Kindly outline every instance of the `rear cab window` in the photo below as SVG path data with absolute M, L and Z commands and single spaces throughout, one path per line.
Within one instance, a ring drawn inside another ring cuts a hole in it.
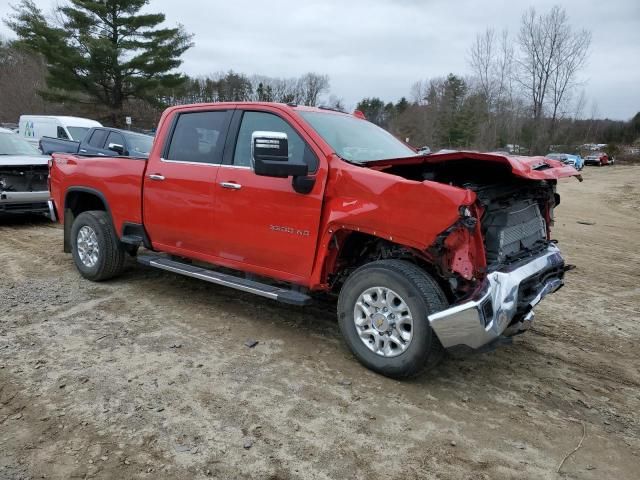
M 193 163 L 214 164 L 222 164 L 222 154 L 227 130 L 232 112 L 231 110 L 216 110 L 212 111 L 191 112 L 179 113 L 175 121 L 168 145 L 165 148 L 164 160 Z

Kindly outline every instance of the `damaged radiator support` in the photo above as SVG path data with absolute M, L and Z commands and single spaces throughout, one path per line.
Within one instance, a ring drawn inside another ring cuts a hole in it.
M 482 220 L 482 225 L 485 236 L 487 264 L 505 263 L 523 251 L 530 251 L 537 248 L 543 248 L 546 244 L 546 224 L 541 214 L 538 202 L 533 199 L 515 200 L 506 204 L 496 202 L 489 205 Z

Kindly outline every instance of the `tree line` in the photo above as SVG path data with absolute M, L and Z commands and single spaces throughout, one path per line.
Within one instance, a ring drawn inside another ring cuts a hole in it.
M 115 126 L 123 126 L 125 116 L 133 116 L 137 126 L 153 128 L 165 106 L 188 103 L 232 101 L 255 101 L 293 103 L 313 106 L 322 105 L 345 110 L 345 101 L 331 94 L 329 75 L 312 72 L 293 78 L 280 78 L 230 71 L 192 78 L 179 72 L 182 54 L 193 47 L 193 37 L 180 25 L 164 28 L 165 15 L 140 12 L 149 0 L 70 0 L 57 6 L 53 16 L 47 16 L 30 0 L 22 0 L 4 21 L 16 34 L 17 40 L 0 44 L 0 122 L 15 121 L 20 114 L 38 112 L 90 116 Z M 477 35 L 468 52 L 470 75 L 451 74 L 418 81 L 405 96 L 394 102 L 386 102 L 376 97 L 362 99 L 356 106 L 370 120 L 416 146 L 428 145 L 432 148 L 466 148 L 493 150 L 510 146 L 524 153 L 545 153 L 552 145 L 573 145 L 590 141 L 631 143 L 639 137 L 640 114 L 628 122 L 598 119 L 595 110 L 588 119 L 584 111 L 586 103 L 579 74 L 588 57 L 591 39 L 588 31 L 573 28 L 564 9 L 555 6 L 541 15 L 532 7 L 523 13 L 517 33 L 497 32 L 491 28 Z

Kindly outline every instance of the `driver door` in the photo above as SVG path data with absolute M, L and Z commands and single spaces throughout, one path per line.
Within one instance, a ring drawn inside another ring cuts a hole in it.
M 312 271 L 318 234 L 327 168 L 319 164 L 319 152 L 305 133 L 298 130 L 275 109 L 266 108 L 262 110 L 237 111 L 236 115 L 242 115 L 235 137 L 230 163 L 219 167 L 216 183 L 214 223 L 217 227 L 216 242 L 218 256 L 235 266 L 291 281 L 307 279 Z M 315 185 L 309 194 L 296 193 L 292 185 L 292 178 L 275 178 L 256 175 L 251 167 L 251 138 L 254 131 L 282 132 L 287 134 L 289 147 L 289 161 L 295 163 L 308 163 L 309 175 L 315 177 Z

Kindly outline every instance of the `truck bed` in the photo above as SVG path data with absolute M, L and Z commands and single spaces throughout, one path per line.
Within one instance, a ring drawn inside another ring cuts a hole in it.
M 64 221 L 64 210 L 59 207 L 65 205 L 64 192 L 71 193 L 91 192 L 101 197 L 109 209 L 117 232 L 121 234 L 124 221 L 142 223 L 142 183 L 146 167 L 146 159 L 142 158 L 122 157 L 87 157 L 66 153 L 53 153 L 52 158 L 50 194 L 58 207 L 60 220 Z
M 80 145 L 80 141 L 69 140 L 50 137 L 42 137 L 39 144 L 41 150 L 45 155 L 49 155 L 55 152 L 62 153 L 78 153 Z

